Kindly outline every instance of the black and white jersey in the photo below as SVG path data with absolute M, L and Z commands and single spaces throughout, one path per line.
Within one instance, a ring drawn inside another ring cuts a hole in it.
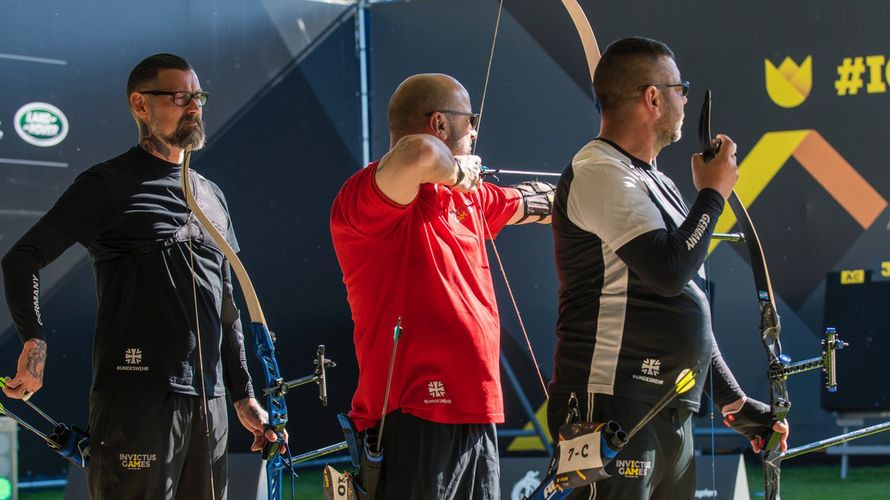
M 557 267 L 560 281 L 558 339 L 551 390 L 558 392 L 571 391 L 617 395 L 652 404 L 669 391 L 682 369 L 699 366 L 705 374 L 717 351 L 713 337 L 709 307 L 705 291 L 704 261 L 709 240 L 724 203 L 722 196 L 710 189 L 702 190 L 690 213 L 674 183 L 654 166 L 633 157 L 608 140 L 596 139 L 580 150 L 560 178 L 552 217 Z M 646 252 L 628 253 L 629 243 L 650 237 L 672 238 L 672 246 L 665 245 L 667 257 Z M 702 383 L 676 400 L 672 405 L 698 410 Z M 664 268 L 670 268 L 669 277 L 681 276 L 677 285 L 663 285 L 658 275 Z

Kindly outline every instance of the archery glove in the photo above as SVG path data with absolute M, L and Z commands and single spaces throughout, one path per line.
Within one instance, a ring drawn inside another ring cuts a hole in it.
M 746 398 L 745 402 L 738 410 L 724 414 L 724 424 L 739 433 L 745 436 L 750 440 L 759 439 L 765 439 L 772 431 L 772 426 L 774 422 L 770 406 L 764 403 L 754 399 Z
M 461 192 L 471 192 L 476 191 L 481 183 L 482 167 L 480 157 L 473 155 L 458 155 L 454 157 L 455 172 L 455 180 L 454 184 L 448 185 L 449 188 Z

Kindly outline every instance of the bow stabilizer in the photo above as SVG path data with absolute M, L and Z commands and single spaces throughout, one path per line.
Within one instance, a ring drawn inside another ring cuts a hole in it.
M 53 426 L 53 431 L 50 435 L 42 432 L 19 416 L 13 413 L 0 402 L 0 415 L 5 415 L 27 430 L 41 439 L 55 452 L 80 468 L 85 469 L 89 468 L 90 452 L 90 440 L 88 432 L 76 427 L 57 422 L 29 400 L 21 400 Z M 6 388 L 6 378 L 0 376 L 0 389 Z

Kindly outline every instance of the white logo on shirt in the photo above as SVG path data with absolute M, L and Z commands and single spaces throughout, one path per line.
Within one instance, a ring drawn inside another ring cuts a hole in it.
M 647 358 L 642 362 L 641 369 L 643 375 L 633 374 L 631 378 L 653 384 L 661 385 L 665 382 L 657 377 L 660 373 L 660 360 L 652 358 Z
M 422 401 L 426 404 L 452 404 L 452 399 L 447 398 L 444 383 L 438 380 L 428 382 L 427 388 L 431 399 L 425 399 Z
M 440 381 L 430 381 L 428 384 L 428 390 L 431 397 L 440 398 L 445 396 L 445 391 L 444 384 Z
M 135 364 L 141 364 L 142 358 L 142 354 L 141 349 L 135 348 L 128 348 L 125 352 L 125 362 L 130 365 Z
M 130 348 L 126 348 L 124 352 L 124 359 L 125 365 L 119 365 L 115 368 L 118 371 L 142 372 L 151 370 L 148 366 L 141 366 L 143 358 L 141 349 L 132 347 Z
M 660 372 L 660 360 L 655 359 L 647 358 L 642 363 L 641 371 L 646 375 L 654 376 L 658 376 Z

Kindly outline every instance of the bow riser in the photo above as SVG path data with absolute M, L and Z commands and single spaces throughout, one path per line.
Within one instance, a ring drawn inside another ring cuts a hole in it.
M 268 481 L 268 499 L 280 499 L 283 473 L 285 462 L 280 453 L 283 442 L 283 431 L 288 419 L 286 403 L 283 390 L 270 391 L 266 396 L 266 406 L 269 416 L 269 427 L 274 430 L 279 439 L 275 442 L 267 444 L 263 450 L 263 457 L 266 461 L 266 469 Z M 252 322 L 250 326 L 255 342 L 255 350 L 262 366 L 266 387 L 280 386 L 283 381 L 275 355 L 275 350 L 271 333 L 265 324 Z

